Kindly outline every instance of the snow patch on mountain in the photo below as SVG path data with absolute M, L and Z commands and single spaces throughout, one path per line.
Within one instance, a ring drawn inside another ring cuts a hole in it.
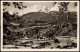
M 62 6 L 58 4 L 55 4 L 52 8 L 51 7 L 49 11 L 59 11 L 59 8 Z
M 43 12 L 48 13 L 49 12 L 49 8 L 46 6 L 45 6 L 39 10 L 39 12 Z
M 53 7 L 49 8 L 46 6 L 44 6 L 41 10 L 40 8 L 39 12 L 43 12 L 47 13 L 51 11 L 57 11 L 58 12 L 62 6 L 58 4 L 55 4 Z

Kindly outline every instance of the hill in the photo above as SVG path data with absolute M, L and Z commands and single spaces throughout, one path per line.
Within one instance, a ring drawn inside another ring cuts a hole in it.
M 73 14 L 76 12 L 72 12 L 62 13 L 54 11 L 48 13 L 42 12 L 33 12 L 26 14 L 25 13 L 22 17 L 23 20 L 24 18 L 24 21 L 29 21 L 27 22 L 31 21 L 33 22 L 36 21 L 43 21 L 49 23 L 55 23 L 68 22 L 76 22 L 76 18 L 77 18 L 76 14 Z

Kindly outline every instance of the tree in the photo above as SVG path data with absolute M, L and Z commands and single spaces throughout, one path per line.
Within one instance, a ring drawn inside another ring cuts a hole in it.
M 3 8 L 3 44 L 7 44 L 11 42 L 11 41 L 16 39 L 17 38 L 19 37 L 17 36 L 16 35 L 16 33 L 13 34 L 12 31 L 7 28 L 8 27 L 13 27 L 11 26 L 10 26 L 10 22 L 13 21 L 14 21 L 14 20 L 14 19 L 18 19 L 17 13 L 18 14 L 17 12 L 14 12 L 13 15 L 10 15 L 8 10 L 6 13 L 6 9 L 8 8 Z M 23 3 L 24 2 L 3 2 L 3 7 L 9 6 L 10 8 L 10 5 L 13 5 L 14 8 L 18 8 L 19 10 L 23 10 L 22 9 L 27 7 L 28 6 L 24 6 Z M 22 34 L 18 34 L 21 36 L 22 36 Z M 16 21 L 18 20 L 15 20 L 15 23 Z M 8 41 L 9 41 L 9 42 L 8 43 Z M 14 35 L 14 34 L 15 34 L 15 35 Z
M 62 2 L 59 4 L 63 7 L 63 11 L 67 11 L 68 10 L 67 5 L 68 7 L 69 2 Z
M 15 8 L 22 9 L 27 7 L 28 6 L 24 6 L 23 3 L 24 2 L 12 2 Z M 3 6 L 10 6 L 12 4 L 9 2 L 3 2 Z M 5 11 L 7 9 L 5 8 L 2 10 Z
M 69 3 L 70 2 L 55 2 L 54 1 L 53 6 L 57 4 L 61 5 L 59 6 L 59 10 L 60 12 L 67 11 L 68 8 L 67 7 Z
M 62 17 L 59 15 L 63 14 L 63 13 L 68 11 L 68 6 L 70 2 L 55 2 L 54 1 L 53 6 L 58 3 L 60 6 L 59 5 L 59 10 L 60 14 L 59 12 L 58 17 Z M 77 2 L 74 2 L 74 7 L 76 7 L 77 6 Z M 67 21 L 69 17 L 69 15 L 70 13 L 67 13 Z
M 53 6 L 56 4 L 62 5 L 61 6 L 59 9 L 62 11 L 67 11 L 68 10 L 68 6 L 70 2 L 55 2 L 54 1 Z M 74 2 L 74 7 L 78 6 L 77 5 L 77 2 Z
M 74 7 L 76 7 L 77 6 L 77 2 L 74 2 Z

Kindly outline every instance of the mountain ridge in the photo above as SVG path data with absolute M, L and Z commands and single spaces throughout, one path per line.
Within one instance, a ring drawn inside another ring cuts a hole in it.
M 61 22 L 65 21 L 63 22 L 67 21 L 67 17 L 69 22 L 73 22 L 74 22 L 76 18 L 76 12 L 72 12 L 62 13 L 56 11 L 52 11 L 48 13 L 42 12 L 32 12 L 25 14 L 22 16 L 21 16 L 24 20 L 28 20 L 27 19 L 31 21 L 39 21 L 37 20 L 42 21 L 44 21 L 52 23 L 57 21 L 58 22 L 63 21 Z M 63 16 L 63 14 L 64 14 L 64 15 Z M 74 20 L 72 20 L 72 19 L 73 19 Z M 70 21 L 70 20 L 71 20 L 71 21 Z

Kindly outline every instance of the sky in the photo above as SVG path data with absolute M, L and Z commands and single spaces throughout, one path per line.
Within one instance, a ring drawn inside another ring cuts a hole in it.
M 14 7 L 12 3 L 12 2 L 9 3 L 12 5 L 8 6 L 3 6 L 3 8 L 6 8 L 6 11 L 10 11 L 9 12 L 12 16 L 13 12 L 18 12 L 19 14 L 17 15 L 21 15 L 20 16 L 27 13 L 32 12 L 36 12 L 45 7 L 46 6 L 50 11 L 54 9 L 54 11 L 58 11 L 59 10 L 58 6 L 60 5 L 56 4 L 57 5 L 53 6 L 52 2 L 25 2 L 22 4 L 28 7 L 23 9 L 24 10 L 19 10 L 19 9 Z M 68 11 L 77 11 L 77 7 L 74 7 L 74 3 L 72 2 L 70 2 L 68 6 Z

